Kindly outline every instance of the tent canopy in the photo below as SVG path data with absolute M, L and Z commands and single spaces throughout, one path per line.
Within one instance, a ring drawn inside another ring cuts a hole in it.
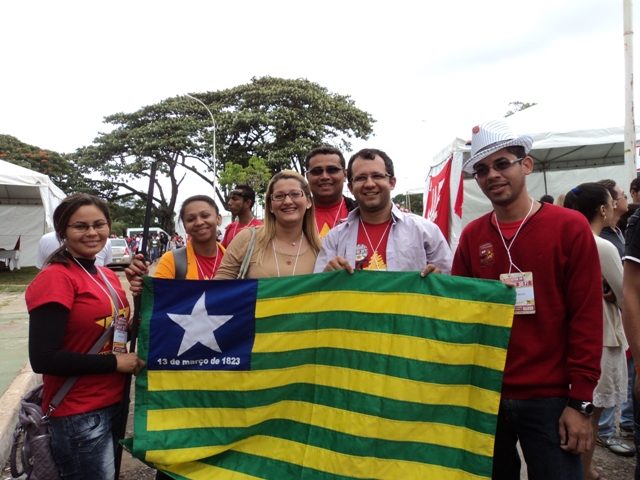
M 52 213 L 66 195 L 62 190 L 52 183 L 48 176 L 5 161 L 0 160 L 0 248 L 8 250 L 13 249 L 18 239 L 21 239 L 20 265 L 25 266 L 35 265 L 39 240 L 43 234 L 53 230 Z
M 514 132 L 531 134 L 534 141 L 530 155 L 534 160 L 534 170 L 527 180 L 527 188 L 530 195 L 538 200 L 544 193 L 557 197 L 579 184 L 609 178 L 619 184 L 623 190 L 627 190 L 633 177 L 633 169 L 624 165 L 624 128 L 620 125 L 624 123 L 624 109 L 606 108 L 585 105 L 577 107 L 536 105 L 505 119 Z M 464 174 L 464 201 L 462 209 L 463 215 L 461 221 L 450 211 L 450 244 L 455 248 L 461 228 L 474 219 L 492 210 L 490 202 L 484 195 L 471 175 Z M 455 204 L 461 165 L 470 157 L 471 145 L 467 140 L 456 138 L 433 158 L 425 187 L 425 206 L 428 195 L 429 178 L 437 173 L 450 157 L 459 168 L 453 170 L 451 177 L 451 205 Z M 636 140 L 640 131 L 637 127 Z

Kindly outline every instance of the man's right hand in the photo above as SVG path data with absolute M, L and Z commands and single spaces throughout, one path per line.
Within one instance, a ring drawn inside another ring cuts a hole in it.
M 325 272 L 329 271 L 342 270 L 346 270 L 350 274 L 354 274 L 354 269 L 346 259 L 340 256 L 336 256 L 328 262 L 324 270 Z

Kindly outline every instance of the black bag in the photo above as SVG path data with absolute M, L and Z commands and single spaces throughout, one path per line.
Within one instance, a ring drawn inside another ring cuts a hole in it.
M 42 394 L 43 384 L 40 384 L 29 392 L 21 401 L 16 428 L 10 455 L 10 461 L 11 475 L 16 478 L 26 473 L 27 480 L 59 480 L 61 477 L 51 449 L 51 436 L 49 432 L 49 414 L 44 413 L 42 407 Z M 18 463 L 17 452 L 21 439 L 22 445 L 20 455 L 20 467 Z

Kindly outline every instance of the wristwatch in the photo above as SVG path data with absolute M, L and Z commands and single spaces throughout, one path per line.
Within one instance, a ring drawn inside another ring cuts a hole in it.
M 574 399 L 568 399 L 567 406 L 574 409 L 578 411 L 587 417 L 593 416 L 594 411 L 594 407 L 593 403 Z

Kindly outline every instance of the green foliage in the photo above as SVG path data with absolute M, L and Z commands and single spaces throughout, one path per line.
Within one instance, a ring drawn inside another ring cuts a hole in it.
M 244 167 L 235 163 L 227 162 L 224 169 L 219 175 L 219 184 L 224 193 L 226 199 L 231 190 L 237 185 L 249 185 L 258 194 L 257 197 L 261 198 L 271 177 L 271 172 L 264 159 L 254 156 L 249 159 L 248 166 Z
M 508 110 L 504 116 L 505 118 L 510 116 L 518 112 L 526 109 L 535 105 L 537 105 L 537 103 L 531 103 L 516 101 L 512 102 L 508 103 L 510 104 L 508 105 L 513 107 L 513 109 Z
M 409 202 L 409 206 L 407 208 L 407 194 L 401 193 L 392 198 L 393 203 L 409 209 L 413 213 L 422 216 L 424 212 L 424 203 L 423 194 L 409 194 L 408 197 Z
M 132 113 L 118 113 L 105 117 L 105 122 L 115 127 L 111 132 L 100 134 L 90 146 L 79 149 L 73 157 L 81 166 L 99 172 L 106 181 L 120 191 L 112 200 L 136 198 L 146 202 L 148 182 L 132 182 L 141 179 L 148 179 L 152 162 L 157 162 L 157 176 L 168 177 L 170 185 L 165 190 L 156 178 L 152 213 L 165 231 L 173 231 L 173 214 L 179 187 L 187 172 L 192 172 L 212 185 L 219 172 L 224 180 L 223 191 L 216 187 L 216 194 L 223 205 L 228 187 L 244 174 L 250 181 L 261 182 L 267 174 L 261 164 L 251 164 L 251 158 L 264 159 L 270 175 L 287 167 L 304 173 L 304 155 L 314 147 L 325 144 L 332 144 L 344 150 L 350 150 L 349 137 L 367 139 L 372 132 L 373 117 L 358 109 L 349 97 L 328 92 L 326 88 L 304 79 L 295 80 L 263 77 L 252 79 L 251 83 L 226 90 L 195 95 L 212 109 L 216 124 L 217 161 L 214 166 L 212 151 L 213 127 L 209 113 L 197 102 L 185 96 L 170 98 Z
M 357 108 L 351 97 L 328 92 L 326 88 L 305 79 L 284 79 L 268 77 L 252 78 L 250 83 L 225 90 L 198 95 L 213 111 L 218 125 L 216 137 L 219 148 L 218 155 L 221 165 L 231 162 L 246 166 L 249 159 L 254 156 L 266 159 L 267 165 L 274 173 L 288 167 L 304 174 L 304 157 L 312 149 L 321 145 L 332 145 L 347 151 L 351 150 L 350 138 L 368 139 L 372 132 L 372 126 L 375 121 L 370 114 Z
M 44 150 L 36 146 L 27 144 L 10 135 L 0 135 L 0 159 L 49 176 L 53 182 L 67 194 L 78 193 L 84 193 L 101 194 L 104 186 L 109 193 L 109 185 L 98 187 L 98 183 L 87 177 L 88 171 L 78 166 L 72 156 L 65 155 L 49 150 Z
M 109 202 L 109 207 L 112 220 L 112 225 L 111 232 L 119 236 L 126 236 L 126 232 L 127 228 L 143 227 L 146 208 L 146 204 L 139 199 L 129 198 L 124 200 L 121 199 Z M 157 218 L 151 217 L 150 226 L 159 226 L 164 229 L 159 223 Z M 174 231 L 173 229 L 168 231 Z

